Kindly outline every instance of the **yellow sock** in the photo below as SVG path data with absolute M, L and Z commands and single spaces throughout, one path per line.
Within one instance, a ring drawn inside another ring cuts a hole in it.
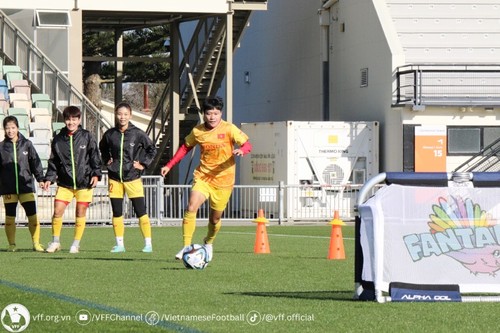
M 62 217 L 53 217 L 52 220 L 52 231 L 53 237 L 57 237 L 59 238 L 61 234 L 63 219 Z
M 5 221 L 5 230 L 9 245 L 15 245 L 15 238 L 16 230 L 15 217 L 10 216 L 6 216 Z
M 33 244 L 38 244 L 40 240 L 40 225 L 38 219 L 37 214 L 30 216 L 28 216 L 28 226 L 32 239 Z
M 208 244 L 212 244 L 215 238 L 221 227 L 221 221 L 219 220 L 220 221 L 216 224 L 210 223 L 209 221 L 208 226 L 208 230 L 207 235 L 205 239 L 205 243 Z
M 76 217 L 75 225 L 74 238 L 76 240 L 81 240 L 82 237 L 86 226 L 86 217 Z
M 113 228 L 115 236 L 116 237 L 124 237 L 124 229 L 125 231 L 124 224 L 124 220 L 123 216 L 119 216 L 121 217 L 113 217 L 112 220 Z
M 197 213 L 193 212 L 186 211 L 184 215 L 182 227 L 183 237 L 184 246 L 190 245 L 192 243 L 192 239 L 195 231 L 196 225 L 196 214 Z
M 139 218 L 139 223 L 141 232 L 144 238 L 151 238 L 151 226 L 149 218 L 147 214 L 145 214 Z

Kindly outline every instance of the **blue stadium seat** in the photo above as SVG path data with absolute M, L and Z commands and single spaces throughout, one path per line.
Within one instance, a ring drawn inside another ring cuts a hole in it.
M 7 83 L 4 79 L 0 79 L 0 93 L 8 100 L 9 91 Z

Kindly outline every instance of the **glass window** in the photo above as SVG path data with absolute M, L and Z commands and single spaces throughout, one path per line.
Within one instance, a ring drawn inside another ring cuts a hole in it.
M 484 127 L 483 130 L 484 133 L 483 138 L 483 147 L 486 147 L 494 142 L 500 138 L 500 127 Z
M 448 127 L 448 154 L 471 154 L 478 153 L 481 149 L 482 145 L 481 134 L 481 129 L 476 127 Z
M 36 27 L 58 28 L 62 28 L 71 26 L 70 15 L 68 11 L 41 10 L 40 10 L 36 10 Z

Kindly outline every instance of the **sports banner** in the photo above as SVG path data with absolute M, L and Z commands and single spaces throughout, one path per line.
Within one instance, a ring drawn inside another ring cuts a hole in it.
M 462 293 L 476 292 L 481 293 L 500 293 L 500 226 L 498 220 L 500 216 L 500 188 L 446 187 L 427 187 L 405 186 L 393 184 L 378 190 L 375 195 L 359 207 L 361 222 L 361 231 L 360 240 L 364 259 L 362 278 L 366 281 L 374 281 L 376 289 L 388 292 L 390 282 L 396 282 L 427 285 L 459 285 Z

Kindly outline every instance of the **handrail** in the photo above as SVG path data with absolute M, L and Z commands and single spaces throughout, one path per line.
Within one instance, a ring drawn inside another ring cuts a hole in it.
M 448 106 L 452 105 L 463 106 L 500 106 L 500 64 L 463 64 L 408 64 L 397 68 L 395 73 L 396 87 L 393 106 L 411 105 L 415 106 L 426 105 L 441 105 Z
M 54 104 L 54 108 L 60 112 L 68 105 L 75 105 L 81 107 L 82 117 L 82 126 L 93 133 L 99 141 L 104 131 L 113 126 L 107 119 L 102 116 L 99 109 L 82 93 L 75 88 L 70 82 L 66 75 L 20 30 L 16 26 L 2 10 L 0 10 L 0 51 L 8 61 L 19 66 L 30 82 L 34 90 L 45 93 L 49 95 Z M 57 120 L 59 114 L 55 114 L 52 119 Z

